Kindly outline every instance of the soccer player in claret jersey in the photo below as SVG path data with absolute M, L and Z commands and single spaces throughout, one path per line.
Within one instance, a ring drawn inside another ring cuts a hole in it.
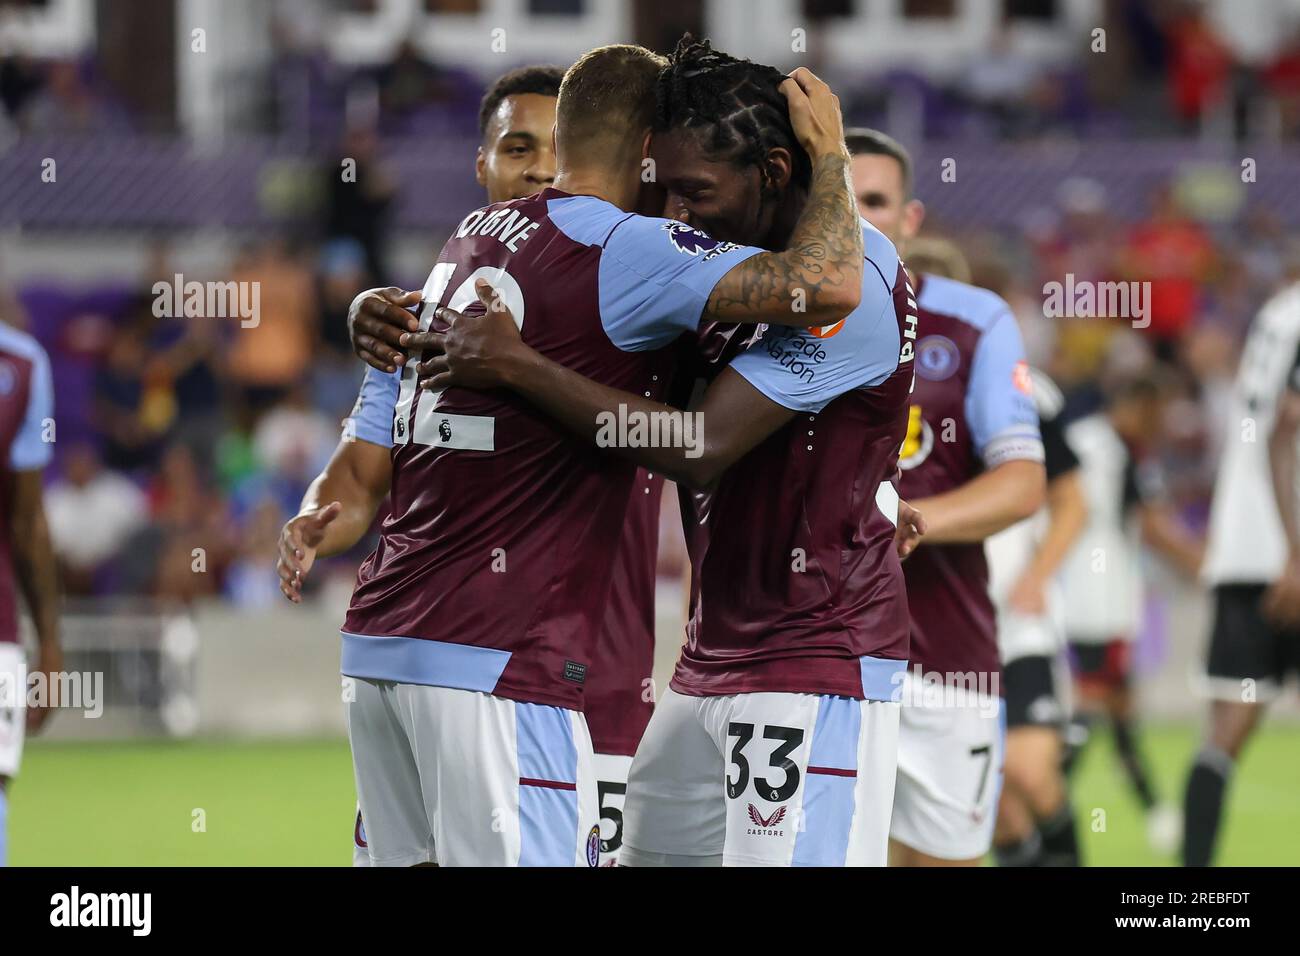
M 902 495 L 927 517 L 927 538 L 904 567 L 912 622 L 911 670 L 904 681 L 897 782 L 891 828 L 891 865 L 976 865 L 991 845 L 1000 783 L 1004 734 L 995 612 L 989 593 L 983 539 L 1033 514 L 1044 501 L 1043 451 L 1019 329 L 1007 304 L 992 292 L 936 275 L 913 276 L 919 319 L 914 390 L 907 438 L 900 457 Z M 864 216 L 903 247 L 920 227 L 925 210 L 911 195 L 911 159 L 898 143 L 877 131 L 857 130 L 848 135 L 854 191 Z
M 58 700 L 33 701 L 40 706 L 27 707 L 27 662 L 20 640 L 18 614 L 20 596 L 25 600 L 36 630 L 39 651 L 34 667 L 51 679 L 63 666 L 58 636 L 56 564 L 42 501 L 41 471 L 50 461 L 52 446 L 48 428 L 53 415 L 53 387 L 48 356 L 32 337 L 0 322 L 0 456 L 4 463 L 0 476 L 0 644 L 0 868 L 5 865 L 7 854 L 8 789 L 20 766 L 25 731 L 39 731 Z M 47 678 L 45 686 L 52 689 L 60 682 Z
M 639 470 L 634 486 L 643 491 L 630 499 L 613 568 L 610 594 L 585 696 L 601 812 L 601 864 L 614 865 L 621 840 L 621 795 L 625 792 L 628 767 L 653 705 L 642 691 L 652 669 L 654 651 L 653 606 L 661 477 Z M 392 396 L 397 392 L 403 355 L 378 340 L 368 340 L 368 355 L 392 370 L 368 368 L 356 404 L 329 465 L 309 486 L 297 515 L 283 526 L 277 566 L 284 595 L 295 603 L 301 600 L 302 586 L 316 558 L 337 554 L 354 546 L 371 527 L 391 484 Z M 556 98 L 564 70 L 558 67 L 541 65 L 518 68 L 499 77 L 483 96 L 479 119 L 482 140 L 476 160 L 476 175 L 490 202 L 497 203 L 532 195 L 554 181 L 555 165 L 552 139 Z M 369 326 L 371 314 L 402 309 L 419 301 L 419 294 L 390 288 L 364 291 L 353 301 L 352 314 L 363 329 Z M 371 865 L 360 810 L 352 827 L 354 866 Z M 410 314 L 403 311 L 396 317 L 403 322 Z
M 358 790 L 375 863 L 597 865 L 598 835 L 590 743 L 580 707 L 608 591 L 611 562 L 636 477 L 634 467 L 584 447 L 514 396 L 457 389 L 417 390 L 414 368 L 407 367 L 393 401 L 392 511 L 375 552 L 362 567 L 344 628 L 342 673 L 357 679 L 349 719 Z M 420 329 L 429 329 L 438 306 L 462 309 L 477 301 L 477 280 L 490 279 L 530 346 L 613 387 L 658 393 L 665 382 L 666 347 L 705 320 L 808 324 L 837 323 L 857 306 L 862 290 L 862 238 L 847 189 L 838 104 L 823 83 L 804 70 L 782 87 L 815 158 L 807 213 L 794 227 L 801 241 L 782 253 L 711 242 L 678 223 L 636 216 L 634 207 L 663 209 L 663 195 L 640 177 L 662 59 L 639 47 L 613 46 L 591 51 L 566 73 L 557 104 L 555 186 L 529 198 L 474 211 L 457 227 L 424 286 Z M 641 249 L 650 240 L 703 253 L 646 260 Z M 808 309 L 791 309 L 797 288 Z
M 907 657 L 907 609 L 893 527 L 900 505 L 892 481 L 905 428 L 915 321 L 905 272 L 890 242 L 846 209 L 861 231 L 866 254 L 859 307 L 842 321 L 807 330 L 773 329 L 719 373 L 694 410 L 704 430 L 696 458 L 679 447 L 640 447 L 629 441 L 612 450 L 694 487 L 710 489 L 686 530 L 693 568 L 692 617 L 682 658 L 639 746 L 629 777 L 622 862 L 627 865 L 883 865 L 886 859 L 899 708 L 892 700 Z M 797 248 L 802 240 L 790 228 L 817 204 L 808 194 L 809 164 L 778 92 L 779 71 L 726 56 L 687 39 L 658 83 L 659 110 L 650 154 L 672 206 L 710 234 L 673 229 L 633 233 L 641 271 L 650 277 L 683 261 L 705 259 L 732 241 Z M 597 445 L 601 423 L 621 410 L 631 421 L 675 414 L 667 406 L 596 383 L 529 349 L 487 293 L 482 316 L 453 315 L 451 329 L 421 368 L 434 388 L 453 382 L 484 388 L 506 384 Z M 678 318 L 643 314 L 627 332 L 650 338 Z M 815 171 L 825 165 L 814 143 L 804 142 Z M 835 130 L 836 165 L 843 162 L 843 142 Z

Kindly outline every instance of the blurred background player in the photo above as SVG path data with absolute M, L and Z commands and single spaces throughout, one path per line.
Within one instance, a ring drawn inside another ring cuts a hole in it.
M 907 437 L 899 458 L 901 495 L 924 515 L 929 529 L 922 544 L 904 566 L 912 624 L 910 667 L 902 686 L 898 771 L 891 834 L 891 866 L 976 865 L 990 848 L 1005 745 L 995 618 L 983 545 L 984 538 L 1032 515 L 1044 501 L 1043 450 L 1019 328 L 1007 304 L 995 293 L 937 275 L 913 274 L 918 320 L 914 386 Z M 911 196 L 911 159 L 900 144 L 876 130 L 854 129 L 846 137 L 853 161 L 850 179 L 861 214 L 896 243 L 904 256 L 924 217 L 924 206 Z
M 1286 288 L 1264 306 L 1251 327 L 1234 388 L 1222 461 L 1215 490 L 1204 575 L 1214 589 L 1214 620 L 1208 649 L 1205 690 L 1212 701 L 1205 736 L 1185 786 L 1182 861 L 1187 866 L 1207 866 L 1213 860 L 1229 782 L 1243 748 L 1255 730 L 1266 707 L 1278 697 L 1289 675 L 1300 674 L 1300 522 L 1297 518 L 1296 458 L 1300 453 L 1300 283 Z
M 1007 732 L 1003 783 L 994 836 L 995 853 L 1000 866 L 1078 866 L 1080 862 L 1077 831 L 1062 768 L 1064 728 L 1067 714 L 1068 678 L 1061 674 L 1065 644 L 1062 599 L 1054 576 L 1087 520 L 1087 503 L 1080 483 L 1079 462 L 1064 437 L 1063 396 L 1053 382 L 1039 370 L 1031 369 L 1034 399 L 1039 415 L 1047 480 L 1046 505 L 1038 514 L 988 538 L 986 544 L 991 593 L 998 608 L 998 636 L 1007 714 Z
M 654 703 L 644 695 L 645 682 L 651 677 L 654 649 L 654 569 L 658 540 L 658 515 L 663 479 L 639 471 L 636 486 L 643 491 L 630 499 L 614 570 L 611 593 L 596 653 L 599 662 L 586 689 L 586 712 L 595 752 L 595 769 L 602 816 L 601 865 L 614 865 L 621 842 L 621 809 L 628 767 Z M 367 368 L 361 392 L 331 461 L 306 492 L 298 515 L 286 523 L 280 537 L 278 569 L 283 593 L 293 602 L 301 601 L 302 586 L 315 559 L 347 551 L 359 542 L 372 525 L 391 482 L 391 395 L 398 388 L 398 373 Z M 481 143 L 476 158 L 476 175 L 491 204 L 521 198 L 550 185 L 556 173 L 552 139 L 556 98 L 564 70 L 553 66 L 529 66 L 504 74 L 486 92 L 480 110 Z M 419 300 L 417 295 L 392 288 L 361 293 L 353 310 L 404 308 Z M 370 865 L 359 809 L 354 831 L 354 865 Z
M 1086 519 L 1086 504 L 1077 474 L 1078 461 L 1065 441 L 1061 416 L 1064 400 L 1060 391 L 1042 371 L 1030 368 L 1044 448 L 1048 503 L 1038 514 L 989 537 L 984 543 L 990 576 L 990 592 L 997 604 L 998 636 L 1007 719 L 1004 775 L 993 845 L 1000 865 L 1079 865 L 1077 834 L 1061 764 L 1069 680 L 1060 678 L 1064 641 L 1061 598 L 1053 576 Z M 970 283 L 971 269 L 960 249 L 948 240 L 920 236 L 909 243 L 907 262 L 915 271 Z
M 5 461 L 0 481 L 0 720 L 0 867 L 6 864 L 8 840 L 8 790 L 20 766 L 25 732 L 39 730 L 59 703 L 55 698 L 62 664 L 58 630 L 58 598 L 56 564 L 43 504 L 41 472 L 50 460 L 53 440 L 53 389 L 48 356 L 32 337 L 0 321 L 0 453 Z M 32 672 L 44 676 L 45 698 L 28 707 L 28 670 L 19 627 L 19 603 L 25 603 L 33 621 L 38 648 Z
M 1088 510 L 1088 521 L 1062 566 L 1065 624 L 1075 676 L 1075 704 L 1066 766 L 1072 771 L 1094 727 L 1102 719 L 1108 720 L 1125 775 L 1147 818 L 1148 839 L 1154 849 L 1168 854 L 1176 848 L 1180 825 L 1176 808 L 1161 803 L 1138 736 L 1131 656 L 1132 645 L 1141 624 L 1144 580 L 1139 543 L 1145 543 L 1178 571 L 1194 580 L 1201 560 L 1201 544 L 1177 522 L 1168 503 L 1154 445 L 1162 430 L 1171 389 L 1168 377 L 1155 370 L 1125 374 L 1107 391 L 1104 410 L 1072 422 L 1065 431 L 1068 443 L 1078 457 Z

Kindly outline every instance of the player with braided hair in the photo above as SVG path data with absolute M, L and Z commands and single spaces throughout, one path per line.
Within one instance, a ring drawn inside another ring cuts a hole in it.
M 769 148 L 789 149 L 795 166 L 793 180 L 806 190 L 812 174 L 807 154 L 799 147 L 779 85 L 786 77 L 773 67 L 737 59 L 713 49 L 708 41 L 696 41 L 688 33 L 679 44 L 657 84 L 656 129 L 687 128 L 709 133 L 711 150 L 718 155 L 730 154 L 738 165 L 760 165 Z
M 655 160 L 657 177 L 668 192 L 669 215 L 677 215 L 716 238 L 748 237 L 749 242 L 771 248 L 784 248 L 805 203 L 811 178 L 811 166 L 806 152 L 799 146 L 779 84 L 786 78 L 776 68 L 729 56 L 688 35 L 682 39 L 659 78 L 651 157 Z

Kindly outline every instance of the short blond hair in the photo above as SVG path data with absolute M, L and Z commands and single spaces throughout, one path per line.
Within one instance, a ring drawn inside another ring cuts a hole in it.
M 651 128 L 655 109 L 655 86 L 660 71 L 667 66 L 667 59 L 639 45 L 613 44 L 592 49 L 579 58 L 566 72 L 560 86 L 557 104 L 556 137 L 560 149 L 604 138 L 622 139 Z

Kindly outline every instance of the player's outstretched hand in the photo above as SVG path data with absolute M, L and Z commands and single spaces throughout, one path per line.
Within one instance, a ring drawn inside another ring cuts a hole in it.
M 278 544 L 277 572 L 280 580 L 280 590 L 291 603 L 300 604 L 302 600 L 302 584 L 315 561 L 316 551 L 323 540 L 327 527 L 342 511 L 342 503 L 335 501 L 322 508 L 296 516 L 288 521 L 282 529 Z
M 443 308 L 437 310 L 436 317 L 450 326 L 446 332 L 417 333 L 403 337 L 403 344 L 415 351 L 424 351 L 427 358 L 416 366 L 420 387 L 427 390 L 440 391 L 453 386 L 480 389 L 500 387 L 508 384 L 508 369 L 527 351 L 512 313 L 489 284 L 480 278 L 474 287 L 484 310 L 482 314 L 466 314 Z
M 350 339 L 356 355 L 378 371 L 393 372 L 407 360 L 400 350 L 399 338 L 403 333 L 416 331 L 419 327 L 418 320 L 408 309 L 422 301 L 422 291 L 405 291 L 395 287 L 369 289 L 359 294 L 351 304 L 347 318 Z
M 57 678 L 64 670 L 62 649 L 59 644 L 41 642 L 35 666 L 29 674 L 38 672 L 44 675 L 43 685 L 46 689 L 47 698 L 25 709 L 25 729 L 30 734 L 38 733 L 47 723 L 50 717 L 61 704 L 66 703 L 70 705 L 72 701 L 64 702 L 57 699 L 58 689 L 63 685 Z
M 900 498 L 899 503 L 895 539 L 895 547 L 900 560 L 905 560 L 916 548 L 927 529 L 927 524 L 921 512 Z
M 844 128 L 839 100 L 826 83 L 805 67 L 799 67 L 779 86 L 787 100 L 793 130 L 800 143 L 813 161 L 825 155 L 848 155 L 844 139 Z

